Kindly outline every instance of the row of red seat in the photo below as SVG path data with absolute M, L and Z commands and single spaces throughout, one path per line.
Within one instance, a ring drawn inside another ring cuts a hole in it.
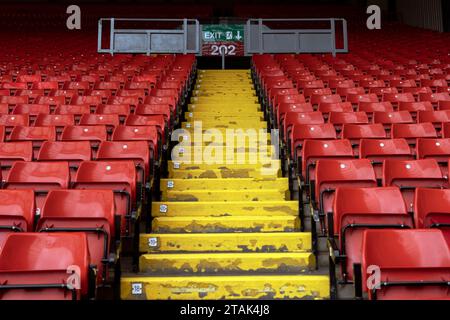
M 448 91 L 448 62 L 430 60 L 417 66 L 417 61 L 403 61 L 404 66 L 378 58 L 377 65 L 354 54 L 333 59 L 326 56 L 262 55 L 254 57 L 252 72 L 268 121 L 281 131 L 281 148 L 286 160 L 290 180 L 297 180 L 300 213 L 303 220 L 305 211 L 311 213 L 314 252 L 318 255 L 318 236 L 327 236 L 328 242 L 332 299 L 337 297 L 336 265 L 341 265 L 343 283 L 354 283 L 357 296 L 362 296 L 363 290 L 370 299 L 437 299 L 448 298 L 448 280 L 446 275 L 450 269 L 450 235 L 447 228 L 450 220 L 450 203 L 445 202 L 438 208 L 428 200 L 438 203 L 440 198 L 450 198 L 448 170 L 450 155 L 449 127 L 447 123 Z M 368 288 L 366 281 L 374 265 L 381 269 L 381 287 Z M 426 246 L 436 246 L 440 251 L 425 250 Z M 422 230 L 428 228 L 441 228 L 442 230 Z M 405 246 L 401 239 L 411 241 Z M 311 208 L 304 209 L 305 201 Z M 403 260 L 393 259 L 393 254 Z M 318 222 L 321 232 L 316 230 Z
M 0 128 L 3 140 L 0 144 L 0 161 L 3 179 L 0 195 L 0 277 L 1 299 L 75 299 L 95 297 L 96 287 L 112 285 L 118 291 L 120 276 L 120 256 L 132 254 L 133 264 L 137 265 L 141 216 L 149 214 L 154 188 L 152 183 L 158 183 L 164 155 L 167 151 L 167 136 L 181 113 L 181 107 L 192 83 L 195 70 L 195 56 L 179 56 L 143 57 L 117 56 L 113 58 L 95 58 L 94 66 L 87 61 L 70 67 L 76 73 L 81 72 L 82 81 L 97 79 L 94 73 L 108 72 L 98 84 L 90 83 L 89 96 L 80 96 L 79 89 L 28 89 L 8 88 L 9 94 L 0 98 L 4 102 Z M 68 68 L 55 66 L 56 74 L 26 66 L 25 77 L 11 65 L 5 68 L 13 79 L 31 81 L 36 74 L 66 78 Z M 130 88 L 124 81 L 116 93 L 105 80 L 120 80 L 117 72 L 126 74 L 128 81 L 133 79 L 139 88 Z M 155 61 L 161 61 L 162 68 L 155 68 L 156 84 L 146 81 Z M 79 286 L 71 286 L 72 277 L 77 277 Z M 19 100 L 25 98 L 33 104 L 21 104 Z M 55 245 L 65 249 L 63 254 L 55 250 Z M 105 61 L 111 61 L 111 65 L 102 65 Z M 27 261 L 18 264 L 13 261 Z
M 410 215 L 402 200 L 401 189 L 389 187 L 383 188 L 366 188 L 348 187 L 336 189 L 333 207 L 328 216 L 328 224 L 330 228 L 328 235 L 328 241 L 330 248 L 330 270 L 332 290 L 337 290 L 336 264 L 341 266 L 341 278 L 344 283 L 354 283 L 357 289 L 367 291 L 370 299 L 448 299 L 448 281 L 446 277 L 450 268 L 450 233 L 448 228 L 450 220 L 450 190 L 443 190 L 420 188 L 415 190 L 414 216 Z M 367 279 L 373 271 L 369 266 L 379 268 L 379 288 L 368 288 Z

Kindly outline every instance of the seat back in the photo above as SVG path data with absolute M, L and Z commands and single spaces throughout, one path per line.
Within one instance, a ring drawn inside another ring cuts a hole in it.
M 414 160 L 396 160 L 388 159 L 384 161 L 382 182 L 383 180 L 383 186 L 396 186 L 401 189 L 405 203 L 409 211 L 412 213 L 414 201 L 414 190 L 419 187 L 432 188 L 448 188 L 448 177 L 444 176 L 436 160 L 432 159 Z
M 103 282 L 107 280 L 107 267 L 104 261 L 108 260 L 115 235 L 115 220 L 114 195 L 112 190 L 52 190 L 46 197 L 38 224 L 36 228 L 37 232 L 85 232 L 88 240 L 91 262 L 97 266 L 98 270 L 98 280 Z
M 364 230 L 372 228 L 414 228 L 412 216 L 408 214 L 399 189 L 395 187 L 383 188 L 362 188 L 344 187 L 336 190 L 333 206 L 333 234 L 339 238 L 339 245 L 341 254 L 346 255 L 345 263 L 342 264 L 342 272 L 345 279 L 353 280 L 353 263 L 361 263 L 361 253 L 362 237 Z
M 33 161 L 33 146 L 31 141 L 26 141 L 24 142 L 14 142 L 0 143 L 0 155 L 1 173 L 2 177 L 6 177 L 12 165 L 16 161 Z
M 363 288 L 368 291 L 369 299 L 390 300 L 433 300 L 450 299 L 448 284 L 450 280 L 450 254 L 448 246 L 441 231 L 437 230 L 366 230 L 363 236 L 362 253 L 362 278 Z M 367 288 L 369 273 L 363 272 L 371 266 L 378 266 L 381 287 L 372 289 Z
M 8 289 L 1 290 L 0 299 L 5 300 L 65 300 L 87 298 L 90 284 L 88 279 L 90 259 L 88 243 L 86 235 L 82 233 L 54 233 L 50 234 L 40 233 L 14 233 L 7 236 L 3 249 L 0 253 L 0 283 L 8 285 Z M 72 277 L 76 277 L 79 286 L 68 287 Z M 71 278 L 71 272 L 75 273 Z
M 12 232 L 29 232 L 33 230 L 34 222 L 35 209 L 34 192 L 31 190 L 0 190 L 0 253 L 7 235 Z

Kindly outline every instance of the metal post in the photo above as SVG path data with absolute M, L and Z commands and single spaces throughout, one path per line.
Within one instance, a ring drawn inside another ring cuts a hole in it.
M 187 52 L 187 34 L 188 30 L 187 25 L 187 20 L 185 17 L 183 20 L 183 26 L 184 34 L 183 36 L 184 40 L 184 44 L 183 48 L 184 46 L 183 54 L 186 54 Z
M 110 29 L 110 54 L 113 55 L 114 55 L 114 18 L 111 18 Z
M 263 42 L 262 25 L 262 19 L 260 18 L 258 19 L 259 39 L 259 53 L 262 54 L 263 54 Z
M 333 57 L 336 57 L 336 34 L 335 23 L 335 19 L 331 19 L 331 41 L 332 51 Z
M 225 47 L 221 47 L 220 50 L 220 51 L 222 58 L 222 70 L 226 69 L 225 68 L 225 53 L 226 49 Z
M 102 40 L 102 19 L 99 19 L 98 24 L 98 41 L 97 50 L 99 51 L 101 50 Z

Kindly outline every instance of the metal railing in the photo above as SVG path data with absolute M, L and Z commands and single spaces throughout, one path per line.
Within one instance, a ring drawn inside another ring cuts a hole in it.
M 182 54 L 192 53 L 197 54 L 200 50 L 200 25 L 198 20 L 194 19 L 143 19 L 121 18 L 101 18 L 98 22 L 98 36 L 97 51 L 100 53 L 109 53 L 112 55 L 116 53 L 144 53 L 148 55 L 155 53 L 184 53 Z M 150 28 L 139 29 L 125 28 L 116 28 L 117 22 L 165 23 L 180 23 L 177 28 L 152 29 Z M 109 48 L 102 48 L 103 30 L 103 22 L 109 22 Z
M 334 57 L 338 53 L 348 53 L 348 45 L 347 20 L 339 18 L 331 18 L 327 19 L 248 19 L 246 25 L 246 54 L 281 53 L 332 53 Z M 297 23 L 314 23 L 329 22 L 330 28 L 321 28 L 287 29 L 273 29 L 267 26 L 266 23 L 288 23 L 294 25 Z M 337 48 L 336 45 L 337 26 L 338 22 L 342 24 L 342 32 L 343 48 Z

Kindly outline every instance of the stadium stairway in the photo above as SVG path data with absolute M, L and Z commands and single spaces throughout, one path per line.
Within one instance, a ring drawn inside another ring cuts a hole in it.
M 140 247 L 139 272 L 123 274 L 121 281 L 121 299 L 129 299 L 323 299 L 329 298 L 329 277 L 318 273 L 316 269 L 316 258 L 312 252 L 312 241 L 310 232 L 301 232 L 298 201 L 291 201 L 288 179 L 282 177 L 280 160 L 271 157 L 275 150 L 256 96 L 249 70 L 199 70 L 195 87 L 182 124 L 181 143 L 172 149 L 172 158 L 168 163 L 168 178 L 161 179 L 161 201 L 152 203 L 152 227 L 150 233 L 140 234 Z M 234 145 L 224 148 L 225 143 L 240 137 Z M 231 136 L 227 129 L 235 129 Z M 254 141 L 247 137 L 258 137 Z

